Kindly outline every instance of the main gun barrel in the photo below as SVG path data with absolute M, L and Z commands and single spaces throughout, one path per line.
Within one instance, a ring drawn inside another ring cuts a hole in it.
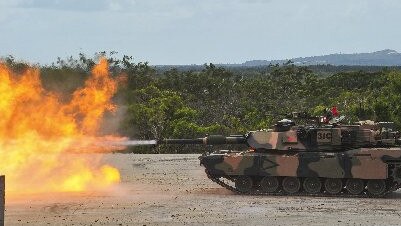
M 213 145 L 234 144 L 245 144 L 246 140 L 245 136 L 241 135 L 224 136 L 222 135 L 209 135 L 203 138 L 187 139 L 164 139 L 158 142 L 158 144 L 194 144 Z
M 205 138 L 197 138 L 193 139 L 163 139 L 158 142 L 158 144 L 202 144 L 204 143 L 203 139 Z

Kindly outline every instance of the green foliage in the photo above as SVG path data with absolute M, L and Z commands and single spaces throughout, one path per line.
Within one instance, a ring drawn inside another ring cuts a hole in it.
M 182 97 L 177 92 L 168 90 L 162 90 L 151 84 L 150 86 L 134 91 L 130 99 L 134 101 L 129 105 L 127 117 L 125 126 L 129 128 L 136 128 L 134 136 L 144 139 L 159 139 L 169 137 L 179 137 L 188 138 L 196 136 L 202 136 L 206 133 L 212 133 L 223 132 L 224 128 L 216 124 L 212 124 L 205 126 L 196 123 L 196 120 L 200 117 L 198 111 L 190 107 L 186 106 Z

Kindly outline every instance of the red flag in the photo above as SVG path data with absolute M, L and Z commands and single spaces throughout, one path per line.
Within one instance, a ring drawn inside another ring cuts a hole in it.
M 331 110 L 333 117 L 338 117 L 339 115 L 339 113 L 336 106 L 333 106 Z

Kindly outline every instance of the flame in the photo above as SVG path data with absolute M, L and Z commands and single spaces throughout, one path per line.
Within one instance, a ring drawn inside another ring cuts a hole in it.
M 110 77 L 108 70 L 108 61 L 102 58 L 99 63 L 92 70 L 91 76 L 86 81 L 84 87 L 77 90 L 73 93 L 70 101 L 66 102 L 60 101 L 60 96 L 56 93 L 45 90 L 41 83 L 39 70 L 35 68 L 29 68 L 21 73 L 15 73 L 4 64 L 0 63 L 0 174 L 5 174 L 7 179 L 7 191 L 22 193 L 59 192 L 82 191 L 104 189 L 119 182 L 120 178 L 119 171 L 113 167 L 102 163 L 102 154 L 81 154 L 91 152 L 94 143 L 104 138 L 96 136 L 103 116 L 106 111 L 115 111 L 115 106 L 110 102 L 117 89 L 117 81 Z M 112 136 L 107 139 L 114 139 Z

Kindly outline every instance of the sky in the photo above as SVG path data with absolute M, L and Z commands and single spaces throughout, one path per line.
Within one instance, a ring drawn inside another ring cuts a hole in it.
M 18 59 L 34 63 L 48 64 L 56 61 L 58 57 L 77 56 L 79 52 L 91 56 L 100 51 L 116 51 L 121 55 L 133 56 L 136 61 L 148 61 L 151 65 L 170 64 L 241 63 L 250 60 L 270 60 L 338 53 L 371 52 L 384 49 L 392 49 L 401 52 L 401 31 L 400 27 L 401 15 L 401 1 L 396 0 L 231 0 L 0 0 L 0 56 L 12 55 Z

